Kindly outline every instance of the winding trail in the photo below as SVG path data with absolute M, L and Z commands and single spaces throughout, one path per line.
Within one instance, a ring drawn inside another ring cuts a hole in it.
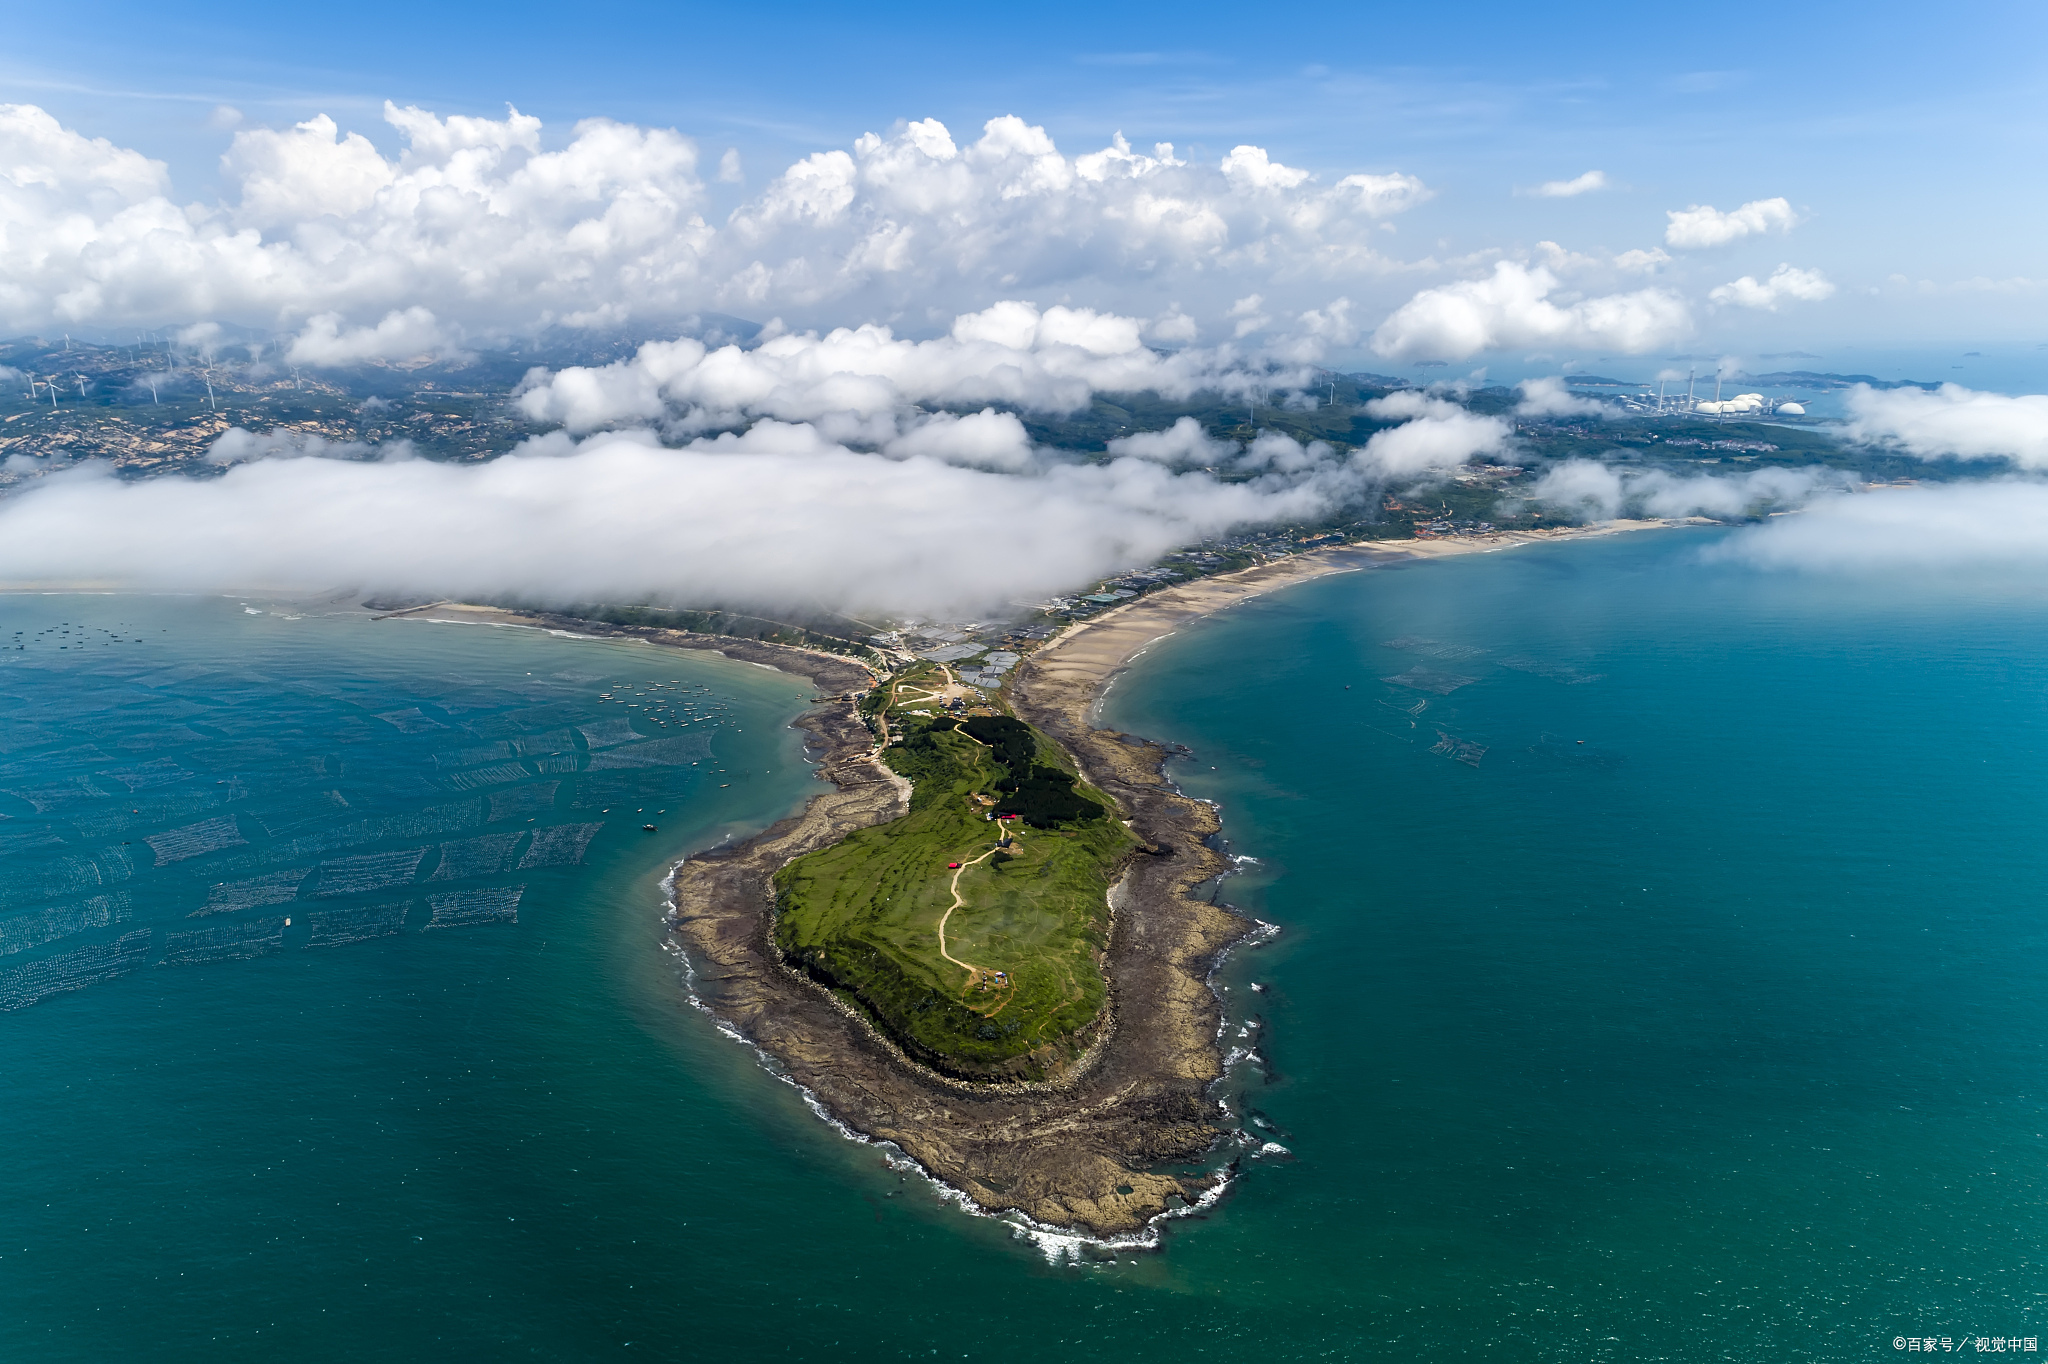
M 964 906 L 964 899 L 957 888 L 960 876 L 968 869 L 993 855 L 995 847 L 978 857 L 963 864 L 954 871 L 950 886 L 953 897 L 953 903 L 942 916 L 938 926 L 938 938 L 940 955 L 946 960 L 969 972 L 971 985 L 973 973 L 983 969 L 952 956 L 946 947 L 945 928 L 952 913 Z
M 985 973 L 989 968 L 982 968 L 953 956 L 947 948 L 945 930 L 952 913 L 964 906 L 964 900 L 958 888 L 959 880 L 966 870 L 986 860 L 1001 849 L 999 843 L 980 856 L 962 864 L 954 872 L 950 885 L 954 901 L 941 917 L 937 929 L 939 952 L 943 959 L 965 970 L 968 974 L 968 986 L 973 985 L 977 973 Z

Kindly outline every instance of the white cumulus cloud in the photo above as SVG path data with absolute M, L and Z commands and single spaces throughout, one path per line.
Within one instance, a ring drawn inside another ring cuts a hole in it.
M 1819 270 L 1806 270 L 1782 264 L 1761 284 L 1753 276 L 1745 276 L 1712 290 L 1709 296 L 1713 302 L 1764 310 L 1775 311 L 1780 303 L 1787 300 L 1820 301 L 1832 296 L 1837 288 Z
M 397 360 L 432 354 L 447 355 L 455 348 L 430 309 L 416 306 L 402 310 L 393 309 L 374 326 L 344 328 L 339 314 L 329 313 L 313 317 L 292 341 L 285 355 L 288 363 L 315 366 L 346 366 L 374 359 Z
M 745 313 L 773 309 L 812 316 L 829 301 L 855 302 L 869 316 L 897 307 L 977 303 L 998 290 L 1016 293 L 1079 283 L 1103 298 L 1135 299 L 1159 283 L 1199 278 L 1214 308 L 1234 285 L 1277 278 L 1381 273 L 1390 268 L 1372 244 L 1377 222 L 1427 199 L 1428 187 L 1409 175 L 1351 175 L 1328 185 L 1248 144 L 1207 165 L 1177 158 L 1167 143 L 1147 155 L 1133 151 L 1120 132 L 1105 149 L 1068 158 L 1042 128 L 1008 115 L 988 121 L 973 141 L 962 143 L 936 119 L 912 122 L 887 135 L 865 134 L 848 149 L 817 153 L 790 166 L 721 226 L 711 251 L 725 277 L 703 304 Z
M 1230 396 L 1308 382 L 1316 337 L 1304 330 L 1304 358 L 1276 369 L 1225 348 L 1159 353 L 1144 345 L 1142 320 L 1096 311 L 1010 300 L 955 318 L 948 334 L 922 342 L 901 338 L 885 325 L 842 328 L 826 333 L 784 333 L 752 348 L 712 346 L 690 338 L 644 344 L 632 358 L 604 366 L 533 372 L 516 401 L 529 420 L 581 432 L 619 423 L 672 420 L 701 429 L 762 417 L 827 423 L 836 436 L 853 439 L 879 419 L 913 406 L 997 403 L 1035 411 L 1070 412 L 1085 406 L 1096 393 L 1148 391 L 1182 399 L 1204 389 Z
M 1221 168 L 1226 176 L 1238 183 L 1258 189 L 1292 189 L 1311 178 L 1308 171 L 1288 167 L 1272 161 L 1264 149 L 1249 145 L 1239 145 L 1222 160 Z
M 600 327 L 676 320 L 708 310 L 783 316 L 800 324 L 978 307 L 992 297 L 1083 292 L 1143 316 L 1178 296 L 1191 312 L 1210 313 L 1255 288 L 1292 314 L 1329 296 L 1328 281 L 1400 270 L 1374 248 L 1380 223 L 1430 197 L 1427 185 L 1401 172 L 1347 174 L 1330 183 L 1248 144 L 1213 162 L 1134 152 L 1120 134 L 1103 150 L 1068 156 L 1042 128 L 1010 115 L 989 120 L 969 141 L 929 118 L 806 157 L 770 176 L 721 223 L 710 223 L 697 143 L 677 131 L 588 118 L 552 139 L 533 116 L 449 117 L 386 103 L 382 115 L 400 144 L 394 156 L 324 113 L 283 129 L 239 126 L 220 162 L 222 196 L 212 203 L 180 200 L 161 162 L 68 128 L 34 105 L 0 105 L 0 215 L 8 234 L 0 262 L 0 327 L 155 326 L 201 318 L 290 331 L 331 313 L 341 335 L 417 306 L 455 334 L 480 337 L 543 326 Z M 735 185 L 745 176 L 737 152 L 726 152 L 712 174 Z M 1162 320 L 1161 340 L 1186 339 L 1188 323 Z
M 1797 223 L 1797 217 L 1787 199 L 1777 197 L 1747 202 L 1729 212 L 1722 212 L 1708 205 L 1693 205 L 1683 210 L 1667 211 L 1666 244 L 1679 249 L 1701 249 L 1723 245 L 1750 235 L 1760 235 L 1771 231 L 1786 232 Z
M 1639 353 L 1674 341 L 1691 330 L 1691 315 L 1683 299 L 1668 290 L 1649 289 L 1559 303 L 1550 298 L 1559 282 L 1547 268 L 1500 261 L 1490 276 L 1422 290 L 1388 317 L 1372 335 L 1374 353 L 1391 360 L 1461 360 L 1490 349 L 1559 346 Z
M 923 419 L 883 446 L 884 452 L 896 458 L 931 458 L 954 464 L 1012 472 L 1026 470 L 1033 462 L 1033 449 L 1023 424 L 1014 414 L 987 409 L 963 416 L 942 412 Z
M 514 113 L 504 120 L 448 118 L 386 104 L 385 115 L 407 144 L 395 161 L 322 115 L 286 130 L 238 131 L 221 166 L 234 198 L 214 205 L 178 205 L 162 163 L 63 128 L 33 105 L 0 105 L 0 219 L 7 223 L 7 251 L 0 258 L 0 325 L 27 328 L 51 324 L 152 325 L 197 317 L 283 327 L 329 312 L 363 325 L 414 306 L 482 328 L 627 316 L 640 301 L 657 311 L 699 287 L 699 264 L 710 233 L 699 217 L 694 145 L 674 132 L 586 119 L 559 150 L 540 151 L 540 122 Z
M 1404 212 L 1433 197 L 1434 193 L 1418 178 L 1410 175 L 1394 173 L 1381 175 L 1354 174 L 1337 180 L 1333 197 L 1339 205 L 1348 204 L 1371 217 L 1382 218 Z
M 1608 181 L 1605 172 L 1595 169 L 1570 179 L 1546 181 L 1537 186 L 1532 192 L 1539 197 L 1566 198 L 1576 196 L 1606 188 Z
M 1148 459 L 1170 465 L 1209 467 L 1237 453 L 1240 448 L 1237 443 L 1210 438 L 1193 416 L 1182 416 L 1170 427 L 1162 430 L 1136 433 L 1110 440 L 1107 447 L 1112 454 Z
M 1609 416 L 1613 410 L 1596 400 L 1571 394 L 1563 378 L 1551 376 L 1521 381 L 1517 386 L 1522 395 L 1515 408 L 1516 415 L 1537 417 L 1580 415 Z
M 1508 423 L 1500 418 L 1476 415 L 1458 404 L 1418 390 L 1403 390 L 1366 403 L 1366 411 L 1375 417 L 1400 419 L 1402 424 L 1374 433 L 1355 456 L 1362 466 L 1390 477 L 1453 468 L 1477 456 L 1504 453 L 1513 430 Z

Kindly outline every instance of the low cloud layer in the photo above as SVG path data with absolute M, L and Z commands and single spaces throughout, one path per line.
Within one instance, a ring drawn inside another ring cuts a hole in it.
M 348 366 L 371 360 L 405 359 L 427 354 L 449 357 L 460 352 L 429 309 L 417 306 L 389 311 L 375 326 L 345 328 L 338 312 L 315 316 L 290 343 L 284 356 L 289 364 L 314 366 Z
M 1313 376 L 1305 361 L 1322 353 L 1317 331 L 1327 328 L 1326 312 L 1311 313 L 1285 354 L 1296 357 L 1290 364 L 1224 347 L 1162 354 L 1146 345 L 1146 321 L 1089 310 L 1010 301 L 955 318 L 947 335 L 923 342 L 899 338 L 885 325 L 776 336 L 750 349 L 686 339 L 646 344 L 631 358 L 602 366 L 531 373 L 516 401 L 529 420 L 581 433 L 613 424 L 658 422 L 683 432 L 729 426 L 757 418 L 821 423 L 837 438 L 878 445 L 894 436 L 896 414 L 914 406 L 998 403 L 1030 411 L 1064 413 L 1084 408 L 1097 393 L 1146 391 L 1181 400 L 1203 390 L 1231 397 L 1307 384 Z
M 2018 479 L 1887 491 L 1820 502 L 1799 517 L 1777 518 L 1767 526 L 1740 533 L 1718 548 L 1717 555 L 1769 568 L 1840 572 L 1963 570 L 2048 567 L 2048 483 Z
M 1515 407 L 1516 416 L 1530 417 L 1589 416 L 1603 418 L 1613 415 L 1613 409 L 1595 399 L 1571 394 L 1563 377 L 1550 376 L 1521 381 L 1517 387 L 1522 396 Z
M 1366 403 L 1366 410 L 1376 418 L 1398 420 L 1401 424 L 1374 433 L 1358 453 L 1373 470 L 1392 476 L 1415 474 L 1434 469 L 1450 469 L 1477 457 L 1504 454 L 1513 429 L 1501 418 L 1476 415 L 1449 400 L 1410 389 Z
M 1798 469 L 1766 468 L 1732 476 L 1703 475 L 1683 477 L 1660 470 L 1629 470 L 1586 459 L 1571 459 L 1552 467 L 1527 493 L 1530 500 L 1594 519 L 1612 519 L 1625 514 L 1675 518 L 1696 515 L 1724 518 L 1803 506 L 1818 493 L 1847 488 L 1849 479 L 1839 471 L 1817 467 Z
M 1136 433 L 1109 441 L 1107 448 L 1112 455 L 1142 458 L 1173 466 L 1212 467 L 1241 449 L 1238 443 L 1210 437 L 1195 418 L 1183 415 L 1171 427 L 1161 430 Z
M 2006 458 L 2027 469 L 2048 468 L 2048 395 L 2007 396 L 1946 384 L 1932 392 L 1916 388 L 1881 390 L 1858 384 L 1846 397 L 1850 418 L 1845 429 L 1851 439 L 1884 446 L 1928 460 L 1952 456 L 1968 459 Z
M 1667 345 L 1690 333 L 1693 321 L 1684 299 L 1667 289 L 1650 289 L 1560 303 L 1550 299 L 1560 283 L 1550 269 L 1501 260 L 1488 277 L 1423 290 L 1394 312 L 1373 334 L 1370 346 L 1377 355 L 1390 360 L 1462 360 L 1493 349 L 1545 347 L 1614 350 L 1634 355 Z
M 228 430 L 209 452 L 222 477 L 119 481 L 97 464 L 44 472 L 0 504 L 0 581 L 100 581 L 181 589 L 342 584 L 443 595 L 975 613 L 1065 590 L 1207 537 L 1262 524 L 1312 522 L 1369 508 L 1387 486 L 1511 451 L 1513 425 L 1428 391 L 1402 390 L 1364 404 L 1367 415 L 1389 424 L 1353 451 L 1268 430 L 1245 442 L 1212 436 L 1193 418 L 1111 440 L 1104 463 L 1037 446 L 1014 410 L 929 411 L 914 404 L 984 398 L 1067 411 L 1100 387 L 1182 392 L 1251 380 L 1222 353 L 1161 355 L 1138 344 L 1138 321 L 1074 310 L 1003 305 L 959 318 L 948 337 L 912 344 L 879 329 L 777 338 L 751 352 L 679 342 L 650 346 L 620 365 L 536 376 L 521 401 L 552 429 L 481 465 L 416 460 L 410 445 L 333 444 L 300 432 Z M 665 421 L 587 436 L 590 427 L 634 416 Z
M 364 442 L 333 442 L 317 434 L 286 430 L 257 433 L 240 427 L 232 427 L 213 441 L 205 457 L 211 464 L 230 465 L 280 457 L 308 456 L 341 460 L 385 459 L 394 460 L 414 458 L 414 444 L 407 439 L 374 446 Z
M 1272 435 L 1236 456 L 1245 483 L 1177 471 L 1154 459 L 1123 457 L 1105 465 L 1047 464 L 1025 478 L 963 467 L 905 447 L 895 457 L 851 452 L 804 426 L 767 422 L 681 450 L 662 448 L 646 433 L 601 434 L 579 445 L 557 432 L 493 462 L 460 466 L 332 449 L 346 458 L 256 457 L 289 446 L 249 435 L 223 454 L 246 458 L 218 478 L 120 481 L 98 465 L 46 476 L 0 505 L 0 581 L 95 581 L 152 588 L 356 586 L 473 598 L 513 594 L 536 601 L 600 600 L 969 613 L 1082 585 L 1101 574 L 1148 562 L 1172 547 L 1248 524 L 1317 518 L 1367 487 L 1362 469 L 1329 450 Z M 971 436 L 1001 454 L 1006 418 L 997 417 Z

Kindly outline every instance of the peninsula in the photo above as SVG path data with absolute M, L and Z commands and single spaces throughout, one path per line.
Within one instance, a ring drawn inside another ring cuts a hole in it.
M 1070 629 L 1027 658 L 1005 692 L 1014 717 L 898 722 L 897 771 L 861 709 L 875 679 L 863 665 L 837 655 L 754 640 L 447 604 L 416 611 L 415 618 L 490 619 L 718 652 L 807 677 L 827 699 L 799 718 L 830 789 L 756 836 L 693 854 L 675 869 L 670 931 L 693 962 L 699 1002 L 761 1049 L 852 1131 L 893 1144 L 981 1209 L 1104 1238 L 1131 1235 L 1214 1192 L 1218 1176 L 1191 1172 L 1218 1140 L 1208 1088 L 1221 1075 L 1220 1004 L 1207 979 L 1219 955 L 1254 925 L 1196 892 L 1226 869 L 1214 807 L 1181 795 L 1165 776 L 1166 748 L 1094 724 L 1106 685 L 1148 645 L 1221 608 L 1318 577 L 1404 561 L 1676 523 L 1622 522 L 1584 530 L 1331 547 L 1153 592 Z

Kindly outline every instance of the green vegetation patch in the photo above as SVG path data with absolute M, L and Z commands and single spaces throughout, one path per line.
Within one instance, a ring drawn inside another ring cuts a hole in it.
M 1031 828 L 1051 829 L 1067 823 L 1082 823 L 1103 818 L 1107 811 L 1099 801 L 1077 790 L 1077 776 L 1063 768 L 1038 762 L 1039 736 L 1028 724 L 1007 716 L 993 715 L 970 718 L 962 727 L 971 738 L 988 746 L 1007 774 L 993 785 L 996 814 L 1017 814 Z
M 913 1055 L 946 1072 L 979 1077 L 1037 1076 L 1081 1046 L 1076 1035 L 1099 1015 L 1107 991 L 1101 967 L 1109 926 L 1106 892 L 1134 841 L 1105 796 L 1077 780 L 1056 748 L 1029 726 L 1005 716 L 979 716 L 962 723 L 943 716 L 913 727 L 887 759 L 916 785 L 907 815 L 794 861 L 778 874 L 777 944 L 789 962 L 840 992 Z M 997 822 L 990 815 L 1014 811 L 1027 817 Z

